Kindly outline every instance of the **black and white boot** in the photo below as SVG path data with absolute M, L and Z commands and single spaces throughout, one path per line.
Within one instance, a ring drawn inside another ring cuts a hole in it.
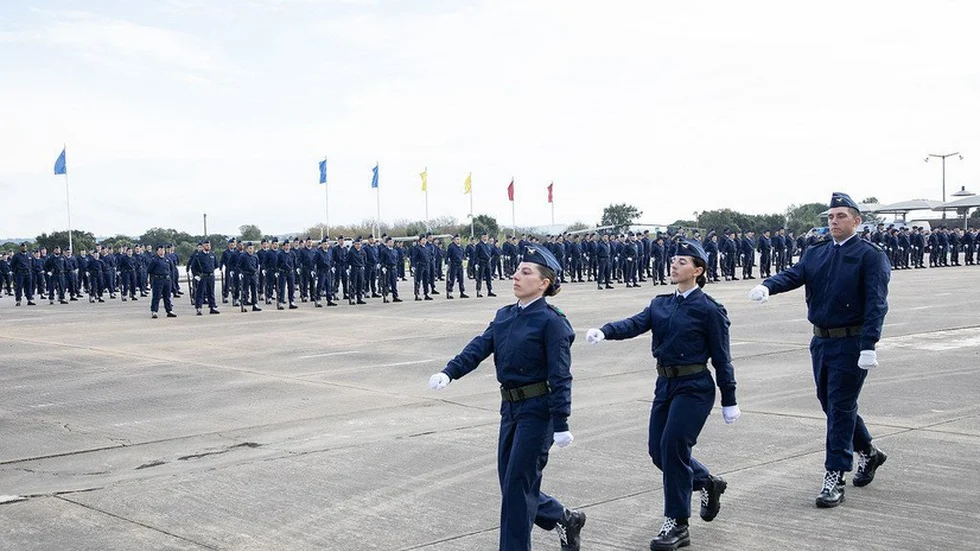
M 677 519 L 666 517 L 660 531 L 651 541 L 650 548 L 653 551 L 674 551 L 682 547 L 686 547 L 690 545 L 690 538 L 687 519 Z
M 713 520 L 717 515 L 720 509 L 720 497 L 725 491 L 727 487 L 727 483 L 723 478 L 710 475 L 708 481 L 704 488 L 700 489 L 701 497 L 700 515 L 703 521 L 709 522 Z
M 586 521 L 586 513 L 565 509 L 562 519 L 555 525 L 555 532 L 558 534 L 562 551 L 579 551 L 581 543 L 580 533 Z
M 832 508 L 837 506 L 844 501 L 845 480 L 843 472 L 839 471 L 827 471 L 824 478 L 823 485 L 820 493 L 816 499 L 816 506 L 819 508 Z
M 872 444 L 870 447 L 870 452 L 858 452 L 858 467 L 852 479 L 852 484 L 857 487 L 862 487 L 871 483 L 874 479 L 877 468 L 883 464 L 887 459 L 887 455 L 881 450 Z

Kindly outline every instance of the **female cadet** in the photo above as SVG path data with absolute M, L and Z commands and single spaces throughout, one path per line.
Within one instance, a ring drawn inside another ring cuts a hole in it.
M 722 411 L 725 422 L 729 424 L 739 419 L 740 411 L 736 404 L 734 371 L 730 361 L 728 318 L 724 307 L 700 290 L 706 282 L 707 254 L 698 243 L 682 240 L 677 243 L 670 269 L 671 279 L 677 286 L 675 293 L 658 295 L 640 314 L 587 331 L 587 342 L 594 344 L 606 339 L 625 340 L 652 331 L 652 353 L 657 360 L 657 377 L 649 427 L 649 454 L 663 474 L 665 520 L 659 533 L 651 542 L 652 550 L 673 550 L 690 544 L 688 525 L 691 507 L 691 494 L 695 489 L 701 492 L 700 516 L 706 521 L 713 521 L 720 508 L 720 497 L 728 484 L 720 477 L 712 476 L 706 467 L 692 457 L 692 450 L 715 401 L 714 383 L 706 365 L 710 356 L 717 376 L 717 385 L 722 395 Z
M 556 295 L 560 289 L 556 276 L 559 266 L 554 256 L 542 247 L 530 248 L 513 276 L 514 290 L 518 303 L 501 308 L 482 335 L 475 337 L 442 371 L 430 377 L 429 388 L 438 390 L 473 370 L 492 353 L 502 394 L 501 417 L 498 445 L 498 472 L 502 495 L 500 541 L 500 551 L 526 551 L 531 549 L 532 524 L 558 533 L 563 551 L 580 550 L 580 532 L 587 518 L 584 513 L 568 510 L 554 498 L 540 491 L 542 475 L 552 442 L 563 448 L 573 441 L 567 422 L 570 411 L 571 394 L 570 349 L 575 335 L 563 313 L 546 302 L 545 297 Z

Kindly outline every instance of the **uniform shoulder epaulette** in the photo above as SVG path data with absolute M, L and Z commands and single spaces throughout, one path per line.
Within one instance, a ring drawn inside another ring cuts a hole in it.
M 555 305 L 548 303 L 548 307 L 557 314 L 561 317 L 566 317 L 563 311 Z
M 815 247 L 824 246 L 832 242 L 832 239 L 826 239 L 815 242 L 811 245 L 807 246 L 810 248 Z
M 666 293 L 664 294 L 660 294 L 655 296 L 655 298 L 667 297 L 671 297 L 676 293 Z
M 709 301 L 722 308 L 724 308 L 724 305 L 710 295 L 706 293 L 702 293 Z

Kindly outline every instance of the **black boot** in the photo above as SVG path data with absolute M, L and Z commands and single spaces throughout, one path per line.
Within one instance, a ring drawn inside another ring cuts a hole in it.
M 872 444 L 870 452 L 858 452 L 859 456 L 859 461 L 858 468 L 852 479 L 852 484 L 857 487 L 862 487 L 871 483 L 874 479 L 876 469 L 886 461 L 887 457 L 885 453 Z
M 845 479 L 842 471 L 826 471 L 822 489 L 816 500 L 816 506 L 819 508 L 832 508 L 837 506 L 844 501 Z
M 666 517 L 659 533 L 651 540 L 650 547 L 651 551 L 674 551 L 681 547 L 686 547 L 690 545 L 690 538 L 687 519 L 675 519 Z
M 565 509 L 562 519 L 556 524 L 555 530 L 559 537 L 562 551 L 579 551 L 581 540 L 580 533 L 582 528 L 586 522 L 586 513 Z
M 257 312 L 261 311 L 261 308 L 258 307 L 253 304 L 252 309 L 253 312 Z
M 723 478 L 710 475 L 708 481 L 701 490 L 701 499 L 700 516 L 704 521 L 709 522 L 713 520 L 717 515 L 720 509 L 720 497 L 725 491 L 727 487 L 727 483 Z
M 212 307 L 209 311 L 209 314 L 215 315 L 220 313 L 217 309 L 213 308 Z
M 401 301 L 403 300 L 398 297 L 394 297 L 391 302 L 398 303 L 403 302 Z
M 167 318 L 176 318 L 177 316 L 176 314 L 171 311 L 170 311 L 166 313 Z
M 460 298 L 463 299 L 471 298 L 469 296 L 464 293 L 461 292 L 460 294 Z

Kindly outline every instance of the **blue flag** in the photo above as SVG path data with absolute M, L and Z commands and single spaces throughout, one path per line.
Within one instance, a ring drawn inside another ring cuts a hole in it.
M 378 188 L 379 182 L 379 166 L 376 162 L 376 166 L 373 169 L 373 175 L 371 185 L 372 188 Z
M 66 151 L 64 148 L 63 150 L 57 159 L 54 165 L 54 174 L 59 175 L 66 174 L 67 170 L 66 161 Z
M 320 175 L 319 182 L 321 184 L 326 184 L 327 180 L 327 160 L 325 159 L 319 163 L 319 171 Z

